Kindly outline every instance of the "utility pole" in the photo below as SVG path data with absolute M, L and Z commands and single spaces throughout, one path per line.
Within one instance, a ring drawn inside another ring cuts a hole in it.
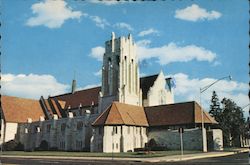
M 232 80 L 232 78 L 229 74 L 229 76 L 226 76 L 221 78 L 206 86 L 202 88 L 200 88 L 200 98 L 201 114 L 201 121 L 202 137 L 202 150 L 203 152 L 207 152 L 207 148 L 206 139 L 205 135 L 206 135 L 204 120 L 204 113 L 202 109 L 202 93 L 204 92 L 212 86 L 220 81 L 224 79 L 227 79 Z
M 180 143 L 181 155 L 180 160 L 182 160 L 183 154 L 183 137 L 184 129 L 183 128 L 179 128 L 180 139 Z

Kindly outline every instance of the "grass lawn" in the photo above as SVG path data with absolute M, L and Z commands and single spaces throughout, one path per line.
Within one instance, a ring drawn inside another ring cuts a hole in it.
M 112 157 L 112 153 L 100 153 L 92 152 L 94 153 L 88 152 L 72 152 L 54 151 L 36 151 L 32 152 L 16 151 L 5 151 L 4 150 L 3 155 L 30 156 L 53 156 L 72 157 Z M 158 157 L 174 155 L 179 155 L 180 153 L 180 151 L 152 151 L 151 153 L 137 152 L 119 153 L 113 153 L 113 157 L 119 157 L 138 158 L 143 158 Z M 199 153 L 202 151 L 184 151 L 184 154 L 188 154 Z

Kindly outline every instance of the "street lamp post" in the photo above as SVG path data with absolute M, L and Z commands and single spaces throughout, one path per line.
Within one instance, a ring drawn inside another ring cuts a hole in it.
M 206 86 L 202 88 L 200 88 L 200 98 L 201 114 L 201 118 L 202 122 L 201 120 L 202 128 L 202 140 L 203 152 L 207 152 L 207 146 L 205 146 L 205 142 L 204 137 L 205 133 L 204 124 L 204 114 L 202 108 L 202 101 L 201 96 L 203 92 L 204 92 L 212 86 L 220 81 L 224 79 L 228 79 L 231 80 L 232 78 L 230 75 L 229 76 L 223 77 Z

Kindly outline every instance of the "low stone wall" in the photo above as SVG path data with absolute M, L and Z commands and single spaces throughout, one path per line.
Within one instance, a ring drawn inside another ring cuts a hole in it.
M 154 139 L 158 146 L 165 147 L 166 147 L 171 150 L 179 150 L 180 148 L 180 132 L 179 134 L 178 130 L 172 130 L 156 128 L 152 128 L 149 132 L 148 136 L 148 140 Z M 202 130 L 198 128 L 193 128 L 195 129 L 184 129 L 183 138 L 183 146 L 184 150 L 202 150 Z

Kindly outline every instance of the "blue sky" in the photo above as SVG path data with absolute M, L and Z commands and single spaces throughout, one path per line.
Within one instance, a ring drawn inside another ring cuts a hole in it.
M 203 87 L 219 78 L 229 75 L 233 77 L 233 81 L 225 80 L 221 81 L 203 94 L 203 99 L 206 106 L 208 105 L 212 90 L 216 90 L 220 98 L 227 97 L 232 99 L 241 106 L 248 104 L 248 53 L 248 2 L 244 0 L 200 1 L 196 0 L 190 1 L 173 1 L 139 2 L 77 1 L 46 1 L 28 0 L 24 1 L 8 0 L 1 0 L 2 24 L 1 32 L 2 36 L 2 76 L 3 94 L 29 98 L 38 98 L 42 95 L 47 96 L 69 92 L 71 82 L 75 75 L 79 89 L 100 85 L 101 77 L 99 73 L 102 63 L 101 59 L 105 41 L 110 39 L 112 30 L 119 37 L 131 33 L 138 47 L 138 54 L 141 65 L 140 70 L 141 75 L 149 75 L 159 73 L 161 69 L 166 76 L 173 76 L 177 82 L 177 86 L 175 90 L 175 98 L 176 102 L 192 100 L 198 100 L 199 92 L 199 87 Z

